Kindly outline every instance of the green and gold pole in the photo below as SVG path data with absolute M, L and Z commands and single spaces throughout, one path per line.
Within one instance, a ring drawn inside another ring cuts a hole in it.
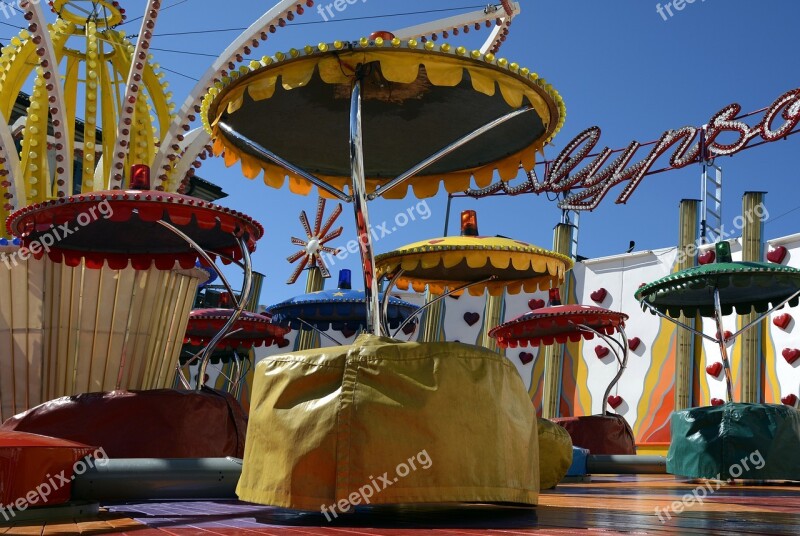
M 444 340 L 444 335 L 442 327 L 443 319 L 443 310 L 444 300 L 439 300 L 428 308 L 423 314 L 422 324 L 422 342 L 440 342 Z M 426 295 L 426 304 L 439 297 L 439 295 L 428 291 Z
M 489 336 L 489 331 L 503 323 L 503 317 L 505 310 L 505 292 L 496 296 L 488 295 L 484 315 L 484 320 L 482 332 L 479 344 L 484 347 L 496 353 L 503 354 L 504 352 L 497 344 L 495 339 Z
M 544 359 L 544 378 L 542 418 L 552 418 L 560 416 L 559 413 L 562 379 L 564 345 L 554 344 L 543 349 Z M 568 256 L 572 256 L 572 242 L 574 229 L 573 225 L 563 223 L 556 226 L 554 233 L 554 251 Z M 569 276 L 568 274 L 560 288 L 560 292 L 565 304 L 569 302 Z
M 250 312 L 257 313 L 260 305 L 261 296 L 262 294 L 265 275 L 257 272 L 253 272 L 253 277 L 252 290 L 247 304 L 245 310 Z
M 693 369 L 695 344 L 699 343 L 695 334 L 685 329 L 677 329 L 676 336 L 676 349 L 674 405 L 676 411 L 691 407 L 694 381 Z M 699 212 L 700 200 L 685 199 L 680 202 L 679 217 L 680 222 L 679 239 L 679 254 L 676 269 L 678 271 L 693 267 L 696 263 L 697 249 L 699 234 Z M 679 322 L 695 327 L 697 318 L 687 318 L 681 314 Z
M 299 351 L 312 349 L 320 347 L 320 338 L 318 333 L 313 330 L 301 329 L 297 339 L 296 350 Z M 324 279 L 319 268 L 313 265 L 308 271 L 306 290 L 306 294 L 317 292 L 323 290 L 324 286 Z
M 741 335 L 741 366 L 740 370 L 741 388 L 739 400 L 744 403 L 758 403 L 763 402 L 763 386 L 761 341 L 765 320 Z M 742 217 L 743 221 L 742 250 L 742 261 L 759 262 L 763 260 L 764 249 L 763 220 L 758 215 L 763 214 L 764 192 L 746 192 L 743 196 Z M 742 327 L 756 320 L 760 316 L 755 311 L 740 317 Z

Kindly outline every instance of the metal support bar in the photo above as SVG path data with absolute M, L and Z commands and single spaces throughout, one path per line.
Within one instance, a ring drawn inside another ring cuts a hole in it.
M 202 389 L 205 381 L 205 373 L 214 348 L 221 339 L 225 337 L 241 314 L 248 300 L 252 281 L 252 264 L 246 242 L 241 238 L 235 239 L 242 253 L 245 269 L 244 282 L 241 297 L 237 300 L 232 288 L 226 278 L 203 248 L 187 235 L 171 224 L 160 219 L 157 223 L 168 229 L 188 243 L 195 251 L 205 259 L 210 266 L 219 276 L 231 296 L 232 300 L 236 305 L 234 312 L 222 330 L 212 340 L 202 352 L 201 363 L 197 381 L 198 390 Z M 120 383 L 124 367 L 124 363 L 120 368 L 118 383 Z
M 252 283 L 252 264 L 247 245 L 243 238 L 237 238 L 242 253 L 245 266 L 245 271 L 242 291 L 238 306 L 234 310 L 230 317 L 223 328 L 209 343 L 203 351 L 199 368 L 197 385 L 199 391 L 204 387 L 206 371 L 211 359 L 214 350 L 217 345 L 228 333 L 232 328 L 242 313 L 249 299 Z
M 231 140 L 240 149 L 255 153 L 259 156 L 276 164 L 286 169 L 292 173 L 307 180 L 318 187 L 344 202 L 351 202 L 352 198 L 314 175 L 294 165 L 255 142 L 237 132 L 224 122 L 220 122 L 219 127 Z
M 388 322 L 388 311 L 391 294 L 390 294 L 397 281 L 406 272 L 401 268 L 389 281 L 385 290 L 384 291 L 384 295 L 381 306 L 382 322 L 383 335 L 390 337 L 390 328 Z
M 692 327 L 662 313 L 648 302 L 644 300 L 641 303 L 647 307 L 655 314 L 660 317 L 673 323 L 710 341 L 715 343 L 719 343 L 719 340 L 704 333 Z
M 461 147 L 489 131 L 518 116 L 533 110 L 531 106 L 525 106 L 490 122 L 458 140 L 437 152 L 394 179 L 368 196 L 368 200 L 373 200 L 389 191 L 395 187 L 416 175 Z
M 322 336 L 330 340 L 338 346 L 342 346 L 342 343 L 318 328 L 312 324 L 306 321 L 301 318 L 297 317 L 296 319 L 304 325 L 308 327 Z
M 378 283 L 375 273 L 375 263 L 367 202 L 366 180 L 364 164 L 362 118 L 362 100 L 361 96 L 362 84 L 361 78 L 357 78 L 353 85 L 351 98 L 350 121 L 350 158 L 353 193 L 352 200 L 354 207 L 359 248 L 363 267 L 366 314 L 365 328 L 367 333 L 378 335 L 381 329 Z
M 753 321 L 744 326 L 740 330 L 733 334 L 729 340 L 734 340 L 740 335 L 759 323 L 765 318 L 772 313 L 781 308 L 787 304 L 794 299 L 800 296 L 800 290 L 785 300 L 779 304 L 773 307 Z
M 231 458 L 207 459 L 112 459 L 98 460 L 85 472 L 80 475 L 76 474 L 72 483 L 72 500 L 83 500 L 90 497 L 99 501 L 108 502 L 152 500 L 189 499 L 236 499 L 235 489 L 241 475 L 242 460 Z
M 611 336 L 582 324 L 577 327 L 584 331 L 592 333 L 599 337 L 611 346 L 611 350 L 614 354 L 617 361 L 620 367 L 618 372 L 612 380 L 604 393 L 602 404 L 602 415 L 606 415 L 609 396 L 614 387 L 619 381 L 627 367 L 629 353 L 627 333 L 621 325 L 619 329 L 622 340 L 622 343 Z M 619 353 L 615 347 L 615 345 L 619 347 Z M 620 351 L 623 356 L 620 358 Z
M 425 304 L 412 314 L 397 328 L 392 337 L 394 338 L 414 317 L 418 316 L 433 305 L 450 295 L 468 288 L 491 281 L 497 278 L 497 276 L 491 276 L 482 280 L 465 284 L 452 290 L 448 291 Z
M 208 254 L 193 240 L 179 229 L 163 220 L 156 222 L 166 228 L 184 240 L 208 263 L 210 268 L 217 274 L 231 297 L 233 304 L 238 308 L 239 302 L 232 287 L 224 274 L 216 265 L 216 264 L 209 254 Z M 240 265 L 244 270 L 244 265 Z
M 587 458 L 587 472 L 590 474 L 666 474 L 666 458 L 662 456 L 624 455 L 589 455 Z
M 220 277 L 236 305 L 233 313 L 221 331 L 213 338 L 202 352 L 201 362 L 198 374 L 197 389 L 201 391 L 205 382 L 205 374 L 214 349 L 219 342 L 227 335 L 240 316 L 248 302 L 253 279 L 252 262 L 246 242 L 243 238 L 236 238 L 237 244 L 241 250 L 244 267 L 244 281 L 240 298 L 237 300 L 228 281 L 207 253 L 193 240 L 187 235 L 169 223 L 162 221 L 158 221 L 159 224 L 171 231 L 184 240 L 204 258 Z
M 723 318 L 721 306 L 720 292 L 718 288 L 714 288 L 715 319 L 718 332 L 720 336 L 718 343 L 720 349 L 723 366 L 725 374 L 727 402 L 730 403 L 733 401 L 733 397 L 732 374 L 724 334 L 722 319 Z

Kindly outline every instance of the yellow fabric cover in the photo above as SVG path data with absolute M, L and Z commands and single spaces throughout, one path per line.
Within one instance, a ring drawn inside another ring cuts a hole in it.
M 403 268 L 404 274 L 394 282 L 399 289 L 406 290 L 410 287 L 416 292 L 425 292 L 426 284 L 430 292 L 437 294 L 493 276 L 493 280 L 469 287 L 468 292 L 473 296 L 482 296 L 487 290 L 491 296 L 499 296 L 505 292 L 514 295 L 524 291 L 530 293 L 555 287 L 563 284 L 565 272 L 573 268 L 574 262 L 567 256 L 506 237 L 470 236 L 449 236 L 417 242 L 375 257 L 376 277 L 392 276 Z
M 536 504 L 539 490 L 539 441 L 536 418 L 528 395 L 518 373 L 506 358 L 483 348 L 456 343 L 404 343 L 364 334 L 353 345 L 285 354 L 268 358 L 257 364 L 242 476 L 236 492 L 242 500 L 294 509 L 319 511 L 320 507 L 344 500 L 383 474 L 397 475 L 396 467 L 424 451 L 431 462 L 428 469 L 419 468 L 371 497 L 371 504 L 459 502 L 502 502 Z
M 566 475 L 572 463 L 573 451 L 572 441 L 566 429 L 546 419 L 538 418 L 537 429 L 538 429 L 540 457 L 539 461 L 540 479 L 540 489 L 542 490 L 554 488 Z
M 535 166 L 537 153 L 553 139 L 564 123 L 567 109 L 560 94 L 538 74 L 490 54 L 471 56 L 461 47 L 456 48 L 444 43 L 430 49 L 430 44 L 422 48 L 398 41 L 394 43 L 372 44 L 353 49 L 324 45 L 294 50 L 287 55 L 279 53 L 274 58 L 266 57 L 232 72 L 214 85 L 204 99 L 201 108 L 202 125 L 213 140 L 212 148 L 216 157 L 224 154 L 225 164 L 230 167 L 240 160 L 244 176 L 253 179 L 263 172 L 265 185 L 280 189 L 288 178 L 289 190 L 296 194 L 307 195 L 313 190 L 310 182 L 274 164 L 252 157 L 231 143 L 221 133 L 218 123 L 224 112 L 234 113 L 241 108 L 246 92 L 255 102 L 272 98 L 279 83 L 286 91 L 306 87 L 317 70 L 323 82 L 332 85 L 350 85 L 357 65 L 379 61 L 383 76 L 392 83 L 411 84 L 419 77 L 420 66 L 424 66 L 428 81 L 434 86 L 456 86 L 468 72 L 474 91 L 493 96 L 499 91 L 511 111 L 528 103 L 533 107 L 545 126 L 546 133 L 530 146 L 497 162 L 489 162 L 481 167 L 453 172 L 440 177 L 418 176 L 409 181 L 414 195 L 421 199 L 436 196 L 441 182 L 450 194 L 470 188 L 470 180 L 474 178 L 477 188 L 488 187 L 496 170 L 502 180 L 508 181 L 518 176 L 520 165 L 528 172 Z M 351 185 L 351 177 L 319 176 L 344 193 L 345 185 Z M 407 194 L 409 185 L 402 185 L 387 193 L 386 199 L 403 199 Z M 367 177 L 368 193 L 387 182 L 388 178 Z M 322 197 L 331 197 L 329 193 L 319 190 Z

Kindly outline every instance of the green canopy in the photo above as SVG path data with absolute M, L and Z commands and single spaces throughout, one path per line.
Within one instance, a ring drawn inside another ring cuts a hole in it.
M 789 298 L 800 290 L 800 270 L 785 266 L 756 262 L 719 262 L 711 264 L 694 267 L 672 274 L 640 288 L 635 295 L 645 310 L 647 303 L 663 314 L 676 318 L 682 314 L 690 318 L 698 314 L 705 317 L 714 317 L 714 290 L 719 288 L 722 313 L 728 316 L 735 307 L 737 314 L 746 314 L 754 310 L 763 313 Z M 796 297 L 789 302 L 791 306 L 796 306 L 800 298 Z

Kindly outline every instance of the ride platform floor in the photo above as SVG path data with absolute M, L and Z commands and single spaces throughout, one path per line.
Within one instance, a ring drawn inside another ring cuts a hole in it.
M 542 492 L 539 506 L 532 508 L 503 507 L 483 505 L 452 505 L 432 507 L 391 507 L 361 508 L 354 514 L 340 516 L 330 522 L 320 513 L 301 513 L 232 501 L 164 501 L 105 506 L 97 518 L 23 523 L 0 527 L 0 535 L 128 534 L 136 536 L 284 535 L 367 536 L 377 535 L 398 536 L 425 534 L 444 536 L 469 535 L 584 534 L 697 534 L 800 535 L 800 484 L 742 485 L 724 485 L 712 492 L 706 488 L 702 503 L 694 501 L 677 514 L 675 506 L 697 489 L 698 497 L 704 493 L 697 488 L 704 483 L 662 475 L 616 476 L 594 475 L 591 482 L 562 484 L 556 489 Z

